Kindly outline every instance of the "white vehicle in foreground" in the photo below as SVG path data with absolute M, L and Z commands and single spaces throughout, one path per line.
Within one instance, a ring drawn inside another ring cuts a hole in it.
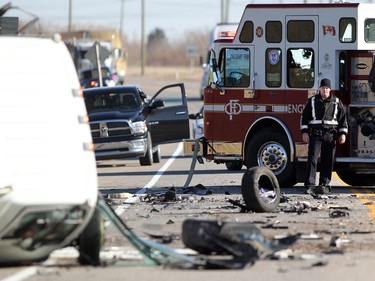
M 71 57 L 64 43 L 57 38 L 52 39 L 32 37 L 0 36 L 0 80 L 0 250 L 0 265 L 36 262 L 45 260 L 53 250 L 75 243 L 79 245 L 81 263 L 98 263 L 100 246 L 99 213 L 95 211 L 98 198 L 98 191 L 96 165 L 90 130 L 87 121 L 87 114 L 78 79 Z

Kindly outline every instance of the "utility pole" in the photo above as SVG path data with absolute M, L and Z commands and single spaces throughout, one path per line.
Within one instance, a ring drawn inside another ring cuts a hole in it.
M 228 23 L 228 19 L 229 5 L 229 0 L 221 0 L 221 23 Z
M 226 0 L 225 13 L 225 23 L 228 23 L 229 22 L 228 17 L 229 19 L 229 14 L 230 0 Z
M 124 9 L 124 1 L 126 0 L 119 0 L 121 1 L 120 12 L 120 21 L 119 32 L 120 40 L 122 40 L 123 25 Z
M 221 0 L 221 18 L 220 22 L 223 23 L 224 23 L 224 14 L 225 6 L 224 8 L 225 4 L 225 0 Z
M 69 0 L 68 15 L 68 32 L 71 32 L 71 28 L 72 16 L 72 0 Z
M 141 73 L 142 77 L 144 75 L 144 71 L 146 58 L 146 54 L 145 37 L 145 1 L 143 0 L 141 2 Z

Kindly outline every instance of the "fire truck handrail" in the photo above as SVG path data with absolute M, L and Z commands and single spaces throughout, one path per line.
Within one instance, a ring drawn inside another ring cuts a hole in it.
M 340 162 L 355 163 L 375 163 L 375 158 L 361 157 L 337 157 L 336 160 L 336 162 Z

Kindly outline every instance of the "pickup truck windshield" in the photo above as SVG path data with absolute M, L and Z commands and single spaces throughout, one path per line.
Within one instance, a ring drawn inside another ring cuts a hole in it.
M 132 92 L 126 93 L 106 93 L 86 96 L 85 99 L 86 106 L 88 113 L 103 111 L 112 111 L 116 110 L 121 111 L 133 111 L 141 108 L 141 101 L 138 95 Z

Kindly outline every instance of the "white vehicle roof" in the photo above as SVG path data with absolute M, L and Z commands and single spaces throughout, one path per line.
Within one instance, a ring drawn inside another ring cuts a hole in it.
M 211 46 L 215 40 L 222 39 L 226 39 L 233 38 L 236 32 L 238 27 L 238 23 L 220 23 L 222 24 L 217 24 L 211 31 L 208 45 Z
M 0 60 L 1 64 L 0 73 L 1 80 L 0 87 L 0 130 L 2 134 L 0 138 L 0 158 L 5 159 L 12 188 L 8 200 L 19 206 L 42 205 L 87 204 L 95 207 L 97 195 L 97 177 L 94 153 L 89 148 L 92 141 L 89 127 L 85 122 L 86 111 L 83 98 L 78 96 L 79 83 L 73 63 L 63 42 L 49 39 L 36 38 L 0 37 Z M 3 223 L 6 209 L 0 207 L 0 230 Z

